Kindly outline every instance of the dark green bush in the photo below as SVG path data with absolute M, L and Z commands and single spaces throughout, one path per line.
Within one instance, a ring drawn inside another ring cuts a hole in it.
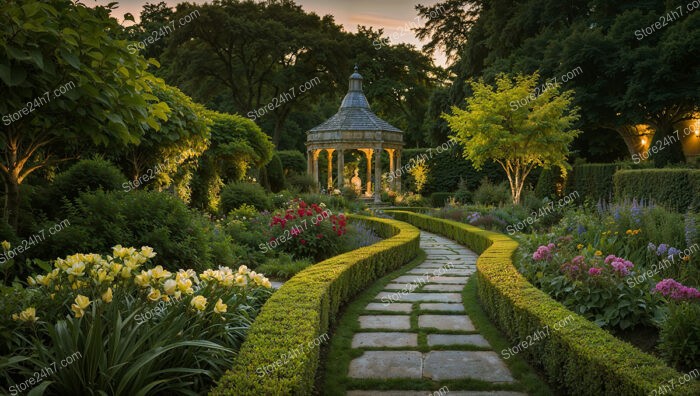
M 453 194 L 448 192 L 436 192 L 431 195 L 431 202 L 432 206 L 437 208 L 444 207 L 449 199 L 453 197 Z
M 274 193 L 276 193 L 284 189 L 285 185 L 285 175 L 282 163 L 279 156 L 275 154 L 272 158 L 270 162 L 266 166 L 266 173 L 267 181 L 271 191 Z
M 302 174 L 306 173 L 307 169 L 307 160 L 303 153 L 299 151 L 293 150 L 286 150 L 284 151 L 279 151 L 276 153 L 280 160 L 284 171 L 285 175 L 290 175 L 291 173 Z
M 508 203 L 512 201 L 510 190 L 505 184 L 501 184 L 497 185 L 492 183 L 487 179 L 484 179 L 478 189 L 474 192 L 473 197 L 474 202 L 478 204 L 489 205 L 498 205 Z
M 559 167 L 552 169 L 543 169 L 539 177 L 534 191 L 535 195 L 539 198 L 548 198 L 553 199 L 558 196 L 557 191 L 557 184 L 561 182 L 561 176 Z
M 78 252 L 110 254 L 112 246 L 116 245 L 140 247 L 144 245 L 151 246 L 158 253 L 153 261 L 155 265 L 159 264 L 170 269 L 189 268 L 200 270 L 221 264 L 232 264 L 230 241 L 221 233 L 214 232 L 211 223 L 199 214 L 188 209 L 182 201 L 167 193 L 136 191 L 130 193 L 97 191 L 82 194 L 72 202 L 67 203 L 64 207 L 65 218 L 70 224 L 48 237 L 45 242 L 37 244 L 31 251 L 33 256 L 44 259 L 52 259 L 69 255 Z M 57 221 L 45 221 L 40 227 L 47 229 L 55 225 Z
M 294 174 L 286 178 L 291 190 L 301 193 L 312 193 L 318 191 L 318 185 L 316 181 L 311 175 L 303 174 Z
M 659 348 L 662 354 L 667 361 L 672 363 L 678 368 L 684 370 L 691 370 L 700 367 L 700 304 L 692 302 L 683 302 L 679 303 L 671 303 L 669 315 L 662 324 L 660 334 L 660 341 Z
M 571 172 L 567 181 L 567 192 L 577 191 L 580 195 L 582 201 L 589 200 L 595 203 L 601 199 L 610 201 L 613 193 L 613 177 L 616 171 L 623 166 L 620 164 L 587 164 L 576 164 Z
M 686 212 L 689 208 L 696 209 L 699 202 L 700 188 L 700 170 L 686 169 L 646 169 L 642 170 L 625 170 L 617 172 L 614 177 L 615 199 L 619 201 L 635 199 L 652 202 L 678 212 Z
M 257 184 L 240 182 L 228 184 L 222 189 L 220 205 L 220 212 L 226 214 L 233 210 L 238 208 L 244 204 L 248 204 L 253 206 L 259 210 L 268 210 L 272 209 L 272 201 L 263 187 Z
M 96 159 L 81 160 L 63 172 L 58 174 L 55 178 L 50 188 L 53 196 L 59 200 L 64 197 L 68 199 L 72 199 L 78 196 L 81 192 L 94 191 L 100 189 L 106 191 L 131 190 L 126 178 L 116 166 L 110 162 L 102 159 L 94 158 Z

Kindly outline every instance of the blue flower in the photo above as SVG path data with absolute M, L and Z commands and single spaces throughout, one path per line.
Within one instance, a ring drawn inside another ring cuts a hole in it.
M 651 242 L 648 245 L 648 250 L 654 252 L 655 252 L 657 248 L 656 245 Z
M 668 250 L 668 254 L 669 258 L 676 255 L 680 253 L 680 250 L 677 249 L 673 247 L 670 247 Z
M 580 235 L 586 232 L 586 228 L 583 225 L 579 224 L 578 223 L 577 230 L 578 235 Z
M 662 243 L 662 244 L 659 245 L 656 252 L 657 255 L 660 256 L 667 253 L 668 249 L 668 245 Z

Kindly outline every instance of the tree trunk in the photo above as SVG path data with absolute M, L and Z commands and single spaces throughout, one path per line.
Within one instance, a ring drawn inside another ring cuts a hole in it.
M 685 157 L 682 150 L 682 142 L 678 140 L 673 128 L 673 123 L 667 119 L 657 124 L 655 133 L 649 149 L 653 149 L 654 147 L 658 147 L 658 152 L 652 154 L 655 168 L 662 168 L 670 164 L 685 163 Z
M 12 227 L 15 232 L 18 230 L 18 224 L 20 204 L 20 196 L 19 183 L 17 179 L 12 177 L 12 175 L 6 175 L 5 180 L 5 187 L 6 191 L 4 211 L 4 220 Z

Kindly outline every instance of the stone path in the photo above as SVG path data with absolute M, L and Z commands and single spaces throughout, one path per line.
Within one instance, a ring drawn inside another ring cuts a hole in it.
M 455 242 L 437 235 L 421 231 L 421 246 L 428 256 L 423 263 L 393 280 L 366 306 L 365 311 L 359 318 L 359 330 L 353 337 L 352 348 L 362 350 L 362 355 L 352 360 L 349 367 L 348 377 L 354 379 L 403 379 L 436 381 L 472 379 L 494 384 L 511 384 L 515 381 L 507 367 L 498 354 L 494 352 L 486 339 L 478 333 L 464 310 L 464 304 L 475 303 L 470 301 L 463 302 L 461 292 L 469 277 L 475 272 L 476 254 Z M 346 394 L 352 396 L 413 396 L 431 394 L 426 391 L 391 391 L 353 390 Z M 525 394 L 509 391 L 466 391 L 450 388 L 449 396 L 521 396 Z

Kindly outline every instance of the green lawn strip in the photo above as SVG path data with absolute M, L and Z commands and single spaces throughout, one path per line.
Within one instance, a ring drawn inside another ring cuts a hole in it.
M 385 285 L 408 270 L 414 268 L 425 260 L 426 254 L 421 250 L 415 259 L 403 267 L 379 279 L 370 287 L 359 295 L 354 301 L 347 305 L 332 334 L 329 351 L 322 357 L 319 367 L 325 368 L 318 383 L 323 385 L 321 394 L 332 395 L 345 395 L 349 379 L 346 377 L 349 365 L 353 359 L 362 355 L 363 351 L 352 349 L 351 346 L 354 333 L 361 331 L 358 321 L 358 316 L 368 314 L 404 315 L 407 313 L 397 312 L 377 312 L 364 310 L 368 303 L 373 302 L 376 295 L 383 290 Z
M 463 300 L 472 304 L 464 304 L 467 313 L 472 322 L 497 353 L 512 346 L 511 344 L 489 320 L 479 303 L 477 295 L 477 281 L 476 277 L 472 277 L 468 282 L 463 292 Z M 515 355 L 503 360 L 510 370 L 513 376 L 521 385 L 523 391 L 532 396 L 549 395 L 554 394 L 547 384 L 530 365 L 518 355 Z

